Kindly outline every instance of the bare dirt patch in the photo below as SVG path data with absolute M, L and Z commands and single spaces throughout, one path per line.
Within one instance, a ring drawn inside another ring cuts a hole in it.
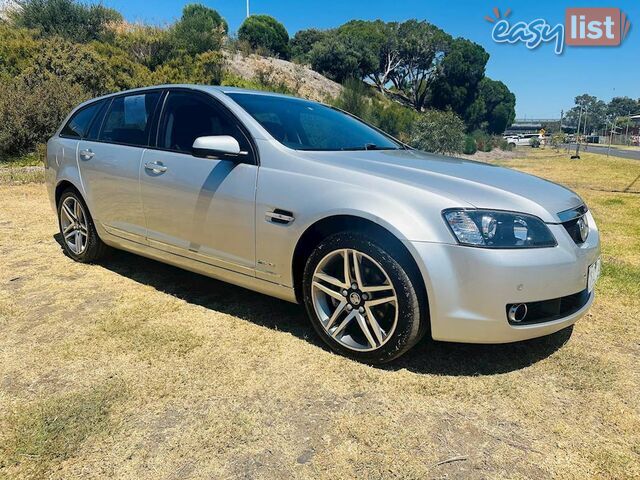
M 229 72 L 242 78 L 251 79 L 263 77 L 273 84 L 283 84 L 298 95 L 316 101 L 326 102 L 338 96 L 342 90 L 342 86 L 338 83 L 334 82 L 305 66 L 272 57 L 263 57 L 255 54 L 245 55 L 238 53 L 230 53 L 226 55 L 227 62 L 226 67 Z

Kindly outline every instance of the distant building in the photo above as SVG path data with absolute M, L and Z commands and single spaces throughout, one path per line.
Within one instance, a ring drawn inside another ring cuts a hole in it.
M 548 132 L 557 131 L 560 125 L 560 119 L 516 119 L 512 125 L 505 130 L 505 135 L 538 133 L 542 129 Z M 562 124 L 562 130 L 567 133 L 575 131 L 575 127 Z

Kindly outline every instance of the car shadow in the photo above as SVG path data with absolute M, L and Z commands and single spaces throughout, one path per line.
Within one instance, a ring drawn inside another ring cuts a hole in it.
M 328 351 L 327 347 L 318 337 L 310 324 L 302 307 L 204 276 L 123 251 L 114 251 L 100 263 L 103 268 L 195 305 L 234 316 L 261 326 L 275 330 L 289 333 Z M 426 338 L 402 357 L 388 364 L 377 367 L 383 370 L 394 371 L 405 369 L 416 373 L 455 376 L 493 375 L 522 369 L 548 357 L 564 345 L 570 338 L 574 329 L 570 327 L 552 335 L 536 339 L 508 344 L 480 345 L 438 342 Z M 62 245 L 61 234 L 56 234 L 55 239 Z

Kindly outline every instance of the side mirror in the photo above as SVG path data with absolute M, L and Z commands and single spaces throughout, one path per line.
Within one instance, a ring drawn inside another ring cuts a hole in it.
M 246 152 L 242 152 L 239 144 L 237 140 L 231 136 L 225 135 L 221 135 L 217 136 L 205 136 L 196 138 L 192 146 L 192 152 L 195 157 L 208 157 L 223 158 L 236 157 L 249 154 Z

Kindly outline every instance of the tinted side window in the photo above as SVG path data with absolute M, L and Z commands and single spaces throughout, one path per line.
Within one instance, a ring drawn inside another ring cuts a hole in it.
M 104 124 L 99 139 L 103 141 L 126 144 L 136 146 L 147 146 L 150 121 L 160 96 L 160 92 L 150 92 L 127 96 L 114 98 L 104 121 Z
M 165 104 L 158 147 L 184 153 L 191 153 L 193 143 L 196 138 L 203 136 L 229 135 L 235 138 L 238 142 L 242 151 L 251 151 L 248 140 L 233 119 L 206 97 L 188 92 L 171 92 Z
M 81 138 L 85 136 L 93 118 L 101 106 L 103 102 L 98 102 L 83 108 L 74 114 L 63 128 L 60 133 L 61 136 L 76 138 Z
M 104 118 L 111 101 L 108 100 L 103 102 L 100 109 L 96 115 L 91 123 L 89 130 L 86 135 L 87 140 L 97 140 Z

